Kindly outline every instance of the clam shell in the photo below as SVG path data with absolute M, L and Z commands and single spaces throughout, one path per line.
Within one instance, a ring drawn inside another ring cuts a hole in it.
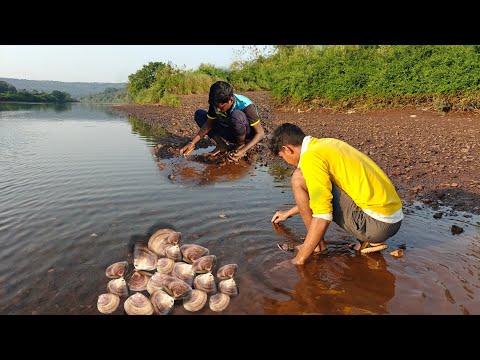
M 171 247 L 175 244 L 163 243 L 158 246 L 157 251 L 158 256 L 165 257 L 166 255 L 166 250 Z
M 124 307 L 125 312 L 129 315 L 150 315 L 154 313 L 154 308 L 150 300 L 141 293 L 137 292 L 125 300 Z
M 157 291 L 163 291 L 163 286 L 161 280 L 162 279 L 158 276 L 155 276 L 155 274 L 162 274 L 160 273 L 156 273 L 152 276 L 150 277 L 148 282 L 146 288 L 149 294 L 152 294 L 156 292 Z
M 180 247 L 180 249 L 182 254 L 183 260 L 184 261 L 188 263 L 192 263 L 199 258 L 204 256 L 209 255 L 209 250 L 206 248 L 202 246 L 195 244 L 185 244 Z
M 232 278 L 228 278 L 230 279 L 223 280 L 219 282 L 218 287 L 220 291 L 220 292 L 224 293 L 230 296 L 230 297 L 237 296 L 239 293 L 238 287 L 234 279 Z
M 160 229 L 155 232 L 148 240 L 148 248 L 152 251 L 158 255 L 162 255 L 161 252 L 161 245 L 166 243 L 173 244 L 178 244 L 181 238 L 181 233 L 175 231 L 171 229 Z
M 127 272 L 129 267 L 128 262 L 124 261 L 120 262 L 117 262 L 107 267 L 106 272 L 106 276 L 113 279 L 123 277 Z
M 113 279 L 108 282 L 107 287 L 108 291 L 113 294 L 115 294 L 121 297 L 126 297 L 129 295 L 129 291 L 127 285 L 127 284 L 124 278 L 120 278 L 116 279 Z
M 150 280 L 159 286 L 164 287 L 168 284 L 169 280 L 170 281 L 177 278 L 170 276 L 172 275 L 165 274 L 158 272 L 155 272 Z
M 137 242 L 134 247 L 134 266 L 136 270 L 156 270 L 157 261 L 158 259 L 158 255 L 152 251 L 148 249 L 147 245 L 141 242 Z
M 196 276 L 193 281 L 193 285 L 196 289 L 204 291 L 208 294 L 213 294 L 217 293 L 217 287 L 216 285 L 214 276 L 210 273 L 204 273 L 206 274 L 201 274 Z
M 111 293 L 105 293 L 100 295 L 99 296 L 97 302 L 97 308 L 100 312 L 104 314 L 108 314 L 112 313 L 117 309 L 120 302 L 120 298 L 118 295 Z
M 178 245 L 175 245 L 168 247 L 165 252 L 165 255 L 169 258 L 173 259 L 174 261 L 178 261 L 182 260 L 182 255 L 180 249 Z
M 217 277 L 221 280 L 224 280 L 229 278 L 233 278 L 233 277 L 237 272 L 238 267 L 237 264 L 226 264 L 218 269 L 217 273 Z
M 211 310 L 218 312 L 225 310 L 229 304 L 230 300 L 230 297 L 226 294 L 220 292 L 216 294 L 211 296 L 209 302 L 209 306 Z
M 191 312 L 195 312 L 198 311 L 204 307 L 207 301 L 207 297 L 208 297 L 207 293 L 201 290 L 195 289 L 193 289 L 190 296 L 187 298 L 183 300 L 183 305 L 186 310 Z
M 163 286 L 165 291 L 176 300 L 187 298 L 191 295 L 192 287 L 185 282 L 184 281 L 174 277 L 170 277 L 173 279 L 168 279 L 165 281 Z
M 169 295 L 165 292 L 161 290 L 155 292 L 150 296 L 150 300 L 154 308 L 154 313 L 160 315 L 166 315 L 172 312 L 174 305 L 174 298 Z
M 184 281 L 191 286 L 192 286 L 194 277 L 195 277 L 195 273 L 192 268 L 192 265 L 182 262 L 176 262 L 173 267 L 173 269 L 171 275 L 180 279 Z
M 164 274 L 170 274 L 173 269 L 175 262 L 173 259 L 167 258 L 159 258 L 157 262 L 157 271 Z
M 128 286 L 130 290 L 135 291 L 142 291 L 147 290 L 147 285 L 149 281 L 152 276 L 153 275 L 149 273 L 144 271 L 134 271 L 128 281 Z
M 182 233 L 180 232 L 174 232 L 168 236 L 164 241 L 167 243 L 173 244 L 175 245 L 179 243 L 181 239 L 182 235 Z
M 201 257 L 194 261 L 193 261 L 192 265 L 192 269 L 197 273 L 204 273 L 211 272 L 215 266 L 217 261 L 217 259 L 215 255 L 207 255 L 202 257 Z

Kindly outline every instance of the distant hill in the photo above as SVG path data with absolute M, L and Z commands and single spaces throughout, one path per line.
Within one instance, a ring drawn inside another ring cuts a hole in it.
M 108 88 L 113 88 L 120 89 L 125 87 L 126 83 L 108 83 L 86 82 L 66 82 L 43 80 L 32 80 L 8 78 L 0 78 L 0 81 L 4 81 L 14 86 L 18 90 L 24 89 L 28 91 L 36 90 L 50 93 L 55 90 L 69 93 L 72 97 L 76 98 L 89 95 L 103 92 Z

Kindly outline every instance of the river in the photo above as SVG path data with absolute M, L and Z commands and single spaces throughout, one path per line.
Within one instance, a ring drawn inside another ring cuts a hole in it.
M 282 266 L 294 253 L 279 251 L 276 243 L 299 242 L 306 232 L 299 216 L 273 227 L 270 219 L 276 210 L 291 207 L 294 202 L 288 179 L 267 166 L 242 164 L 219 169 L 178 157 L 159 163 L 152 153 L 155 137 L 138 130 L 137 122 L 113 111 L 106 105 L 69 104 L 64 106 L 29 104 L 0 104 L 0 314 L 99 314 L 96 304 L 99 295 L 107 291 L 106 267 L 117 261 L 132 261 L 133 243 L 146 240 L 159 228 L 171 228 L 182 233 L 182 243 L 195 243 L 208 248 L 217 258 L 217 266 L 236 262 L 238 270 L 235 280 L 239 288 L 239 295 L 232 298 L 226 310 L 218 314 L 207 307 L 194 314 L 210 315 L 225 314 L 243 315 L 288 314 L 480 314 L 480 271 L 480 217 L 465 213 L 456 213 L 444 207 L 442 219 L 433 219 L 433 211 L 417 203 L 404 204 L 405 218 L 399 232 L 388 242 L 389 248 L 383 252 L 366 255 L 356 254 L 344 244 L 353 238 L 333 223 L 326 235 L 330 252 L 326 255 L 315 255 L 304 267 Z M 172 315 L 189 315 L 180 302 L 175 305 Z M 405 245 L 404 257 L 396 258 L 388 253 Z M 456 236 L 451 233 L 452 224 L 465 230 Z M 123 304 L 113 315 L 124 315 Z

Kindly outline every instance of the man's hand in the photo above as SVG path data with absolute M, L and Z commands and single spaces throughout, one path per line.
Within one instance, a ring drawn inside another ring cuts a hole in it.
M 244 152 L 238 149 L 236 149 L 229 152 L 228 153 L 228 158 L 230 161 L 237 162 L 244 156 Z
M 292 217 L 287 214 L 289 214 L 289 210 L 278 210 L 274 215 L 271 220 L 271 222 L 276 223 L 278 223 L 284 221 L 290 217 Z
M 191 152 L 195 149 L 195 145 L 191 142 L 189 142 L 189 143 L 180 149 L 180 154 L 184 156 L 184 157 L 188 156 L 190 152 Z

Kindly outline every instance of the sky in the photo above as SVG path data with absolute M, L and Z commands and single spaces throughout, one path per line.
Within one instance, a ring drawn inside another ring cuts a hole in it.
M 212 64 L 218 67 L 227 67 L 234 61 L 240 59 L 246 48 L 242 45 L 0 45 L 0 77 L 34 80 L 50 80 L 68 82 L 128 82 L 128 75 L 137 71 L 150 62 L 170 62 L 177 67 L 183 69 L 196 69 L 202 63 Z M 257 45 L 258 48 L 264 48 L 264 45 Z

